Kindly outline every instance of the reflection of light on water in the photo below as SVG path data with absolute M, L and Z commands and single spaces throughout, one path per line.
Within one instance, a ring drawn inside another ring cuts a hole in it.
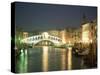
M 61 69 L 64 70 L 66 69 L 66 50 L 64 49 L 62 49 L 62 53 L 61 57 L 62 61 L 61 59 L 62 66 Z
M 25 54 L 27 54 L 27 48 L 25 51 Z
M 68 47 L 68 70 L 71 70 L 72 68 L 72 48 L 70 47 Z
M 25 55 L 24 54 L 23 50 L 24 51 L 25 50 L 21 49 L 21 56 Z
M 27 72 L 27 52 L 26 54 L 27 50 L 26 49 L 24 53 L 24 50 L 20 52 L 22 53 L 20 56 L 19 68 L 19 72 L 22 73 Z
M 43 55 L 42 59 L 43 67 L 42 66 L 43 70 L 44 71 L 48 71 L 48 47 L 47 46 L 43 46 Z

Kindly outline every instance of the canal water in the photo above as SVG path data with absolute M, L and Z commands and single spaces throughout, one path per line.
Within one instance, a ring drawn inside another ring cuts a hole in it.
M 22 51 L 24 50 L 22 50 L 20 55 L 17 57 L 16 62 L 16 72 L 18 73 L 33 72 L 38 72 L 53 71 L 68 70 L 78 69 L 82 69 L 85 68 L 85 65 L 83 64 L 84 62 L 82 58 L 83 57 L 78 57 L 74 55 L 73 56 L 72 49 L 71 47 L 65 49 L 61 48 L 55 48 L 48 46 L 44 46 L 42 47 L 38 47 L 30 48 L 26 50 Z

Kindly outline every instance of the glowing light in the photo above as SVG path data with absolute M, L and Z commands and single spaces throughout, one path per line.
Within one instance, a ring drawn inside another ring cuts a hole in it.
M 63 53 L 61 56 L 62 60 L 61 64 L 62 62 L 62 68 L 61 66 L 62 70 L 65 70 L 66 68 L 66 50 L 64 49 L 62 49 L 62 53 Z
M 28 59 L 26 54 L 25 57 L 23 53 L 23 55 L 21 54 L 20 58 L 19 61 L 20 59 L 20 64 L 18 65 L 19 71 L 19 72 L 23 73 L 27 72 L 27 63 L 28 65 L 27 59 Z
M 23 50 L 21 48 L 21 53 L 23 53 Z
M 45 32 L 41 34 L 44 35 L 47 40 L 48 38 L 48 34 L 49 33 Z
M 92 43 L 92 40 L 90 40 L 90 43 Z
M 43 46 L 43 56 L 42 60 L 43 66 L 43 71 L 48 71 L 48 47 L 47 46 Z
M 70 47 L 68 47 L 68 70 L 71 70 L 72 68 L 72 48 Z
M 84 31 L 82 35 L 82 40 L 84 43 L 88 43 L 89 41 L 89 32 L 88 31 Z
M 90 26 L 88 22 L 87 24 L 83 25 L 82 28 L 82 42 L 85 43 L 89 43 L 89 26 Z
M 69 44 L 71 44 L 71 41 L 69 41 Z
M 27 48 L 25 51 L 25 54 L 27 54 Z
M 23 49 L 21 49 L 21 56 L 25 55 L 24 54 Z
M 66 41 L 65 36 L 65 31 L 66 30 L 62 31 L 62 41 L 65 45 Z

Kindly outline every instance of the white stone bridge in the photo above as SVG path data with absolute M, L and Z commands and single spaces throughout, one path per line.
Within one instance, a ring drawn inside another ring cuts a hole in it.
M 37 35 L 26 38 L 21 40 L 22 44 L 23 43 L 29 44 L 36 45 L 41 42 L 45 41 L 45 44 L 47 44 L 48 46 L 48 42 L 54 44 L 52 45 L 58 46 L 63 45 L 63 43 L 61 39 L 61 38 L 54 36 L 50 35 L 46 32 L 44 32 L 40 35 Z M 47 42 L 47 43 L 46 43 L 46 42 Z

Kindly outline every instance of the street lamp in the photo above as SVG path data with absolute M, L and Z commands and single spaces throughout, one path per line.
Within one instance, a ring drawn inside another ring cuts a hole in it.
M 91 38 L 90 43 L 92 43 L 92 39 Z

